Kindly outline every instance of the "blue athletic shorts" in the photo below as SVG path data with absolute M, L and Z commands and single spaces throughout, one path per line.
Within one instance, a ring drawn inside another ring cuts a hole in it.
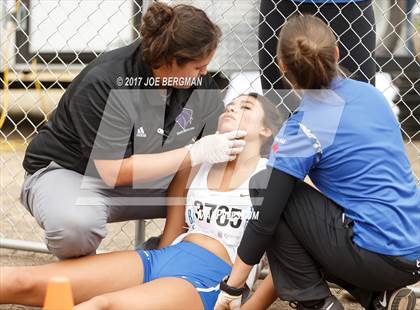
M 219 293 L 219 284 L 221 280 L 231 272 L 231 266 L 212 253 L 201 247 L 193 243 L 187 242 L 182 242 L 159 250 L 138 250 L 137 252 L 140 256 L 142 260 L 144 268 L 144 283 L 152 281 L 156 279 L 169 277 L 182 278 L 189 282 L 195 287 L 199 294 L 206 310 L 213 310 Z

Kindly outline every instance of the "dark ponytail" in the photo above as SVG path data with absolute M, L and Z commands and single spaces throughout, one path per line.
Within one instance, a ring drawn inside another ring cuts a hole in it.
M 328 88 L 333 78 L 337 75 L 338 67 L 336 57 L 336 40 L 330 28 L 321 19 L 308 15 L 296 15 L 287 21 L 283 27 L 280 34 L 277 52 L 279 59 L 287 66 L 286 76 L 296 88 L 309 89 L 317 89 Z
M 192 60 L 198 60 L 208 56 L 211 52 L 215 50 L 219 42 L 221 36 L 221 32 L 218 26 L 212 23 L 204 11 L 189 5 L 177 5 L 172 7 L 166 4 L 159 2 L 154 2 L 144 14 L 140 31 L 142 37 L 143 51 L 145 61 L 150 64 L 153 68 L 157 68 L 168 63 L 174 58 L 180 66 Z
M 169 27 L 172 20 L 174 16 L 174 12 L 173 8 L 163 3 L 156 2 L 149 7 L 143 18 L 140 30 L 142 35 L 148 37 L 154 36 L 164 32 L 165 28 Z

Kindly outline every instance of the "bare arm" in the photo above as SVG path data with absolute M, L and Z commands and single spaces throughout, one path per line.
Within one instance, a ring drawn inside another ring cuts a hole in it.
M 191 167 L 191 162 L 189 153 L 187 148 L 180 148 L 171 151 L 153 154 L 137 154 L 125 159 L 115 160 L 95 160 L 95 165 L 103 181 L 109 186 L 126 186 L 137 182 L 141 183 L 148 182 L 155 180 L 174 173 L 179 170 Z
M 168 246 L 181 234 L 185 232 L 185 200 L 189 186 L 198 169 L 199 168 L 188 168 L 180 171 L 176 174 L 170 185 L 168 192 L 167 217 L 163 233 L 159 246 L 161 248 Z
M 226 133 L 209 135 L 200 139 L 190 146 L 189 150 L 185 147 L 162 153 L 148 154 L 137 154 L 125 159 L 95 159 L 95 165 L 101 177 L 108 186 L 119 186 L 130 185 L 134 183 L 141 183 L 150 182 L 168 175 L 175 173 L 180 170 L 205 162 L 212 163 L 224 162 L 235 159 L 237 155 L 243 150 L 245 143 L 242 139 L 247 133 L 241 130 L 236 130 Z
M 277 295 L 275 290 L 271 273 L 265 278 L 256 291 L 252 296 L 241 308 L 243 310 L 265 310 L 277 299 Z
M 235 260 L 231 273 L 227 282 L 228 285 L 232 287 L 243 287 L 245 284 L 253 265 L 246 264 L 240 257 L 239 255 L 238 255 Z

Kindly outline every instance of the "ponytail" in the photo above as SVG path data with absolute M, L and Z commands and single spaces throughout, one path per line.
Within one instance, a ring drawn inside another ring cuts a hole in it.
M 332 32 L 328 26 L 318 18 L 308 15 L 298 16 L 300 15 L 291 18 L 281 30 L 277 52 L 279 59 L 287 68 L 286 76 L 292 83 L 295 87 L 305 89 L 317 89 L 328 88 L 331 82 L 337 74 L 338 68 L 336 57 L 336 41 Z
M 198 60 L 208 56 L 215 50 L 219 42 L 221 35 L 220 27 L 212 23 L 204 11 L 189 5 L 180 5 L 172 6 L 159 2 L 154 2 L 148 9 L 144 15 L 140 29 L 142 39 L 144 60 L 153 68 L 157 68 L 168 63 L 174 59 L 181 65 L 194 60 Z

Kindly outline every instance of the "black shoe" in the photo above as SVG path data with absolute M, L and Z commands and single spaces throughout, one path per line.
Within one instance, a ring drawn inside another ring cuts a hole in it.
M 159 236 L 155 236 L 151 237 L 143 243 L 142 248 L 142 249 L 147 250 L 153 250 L 158 249 L 159 244 L 161 239 L 161 235 Z
M 413 291 L 406 287 L 402 287 L 404 288 L 397 289 L 393 291 L 386 291 L 382 293 L 374 300 L 373 305 L 375 310 L 414 310 L 416 302 L 416 297 Z
M 305 306 L 301 303 L 289 303 L 291 307 L 296 309 L 299 310 L 311 310 L 315 309 L 324 310 L 344 310 L 344 307 L 336 297 L 332 295 L 328 296 L 324 301 L 319 304 L 312 307 L 307 307 Z

